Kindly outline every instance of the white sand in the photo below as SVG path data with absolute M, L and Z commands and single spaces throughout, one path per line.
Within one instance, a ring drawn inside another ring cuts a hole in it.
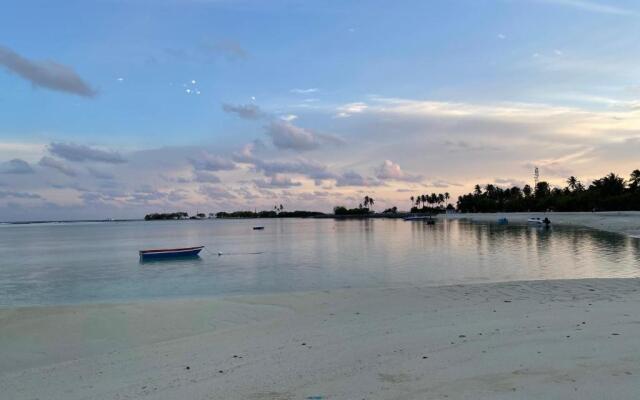
M 330 399 L 637 399 L 640 394 L 640 279 L 611 279 L 488 284 L 429 288 L 355 289 L 307 293 L 233 297 L 223 300 L 193 300 L 150 302 L 126 305 L 104 305 L 0 309 L 0 399 L 306 399 L 313 396 Z
M 439 217 L 452 219 L 459 218 L 465 218 L 481 222 L 494 222 L 501 217 L 507 217 L 510 222 L 525 223 L 529 217 L 547 217 L 555 224 L 582 226 L 612 232 L 620 233 L 636 237 L 640 237 L 640 211 L 627 211 L 623 212 L 556 212 L 542 213 L 538 212 L 516 213 L 475 213 L 453 214 Z

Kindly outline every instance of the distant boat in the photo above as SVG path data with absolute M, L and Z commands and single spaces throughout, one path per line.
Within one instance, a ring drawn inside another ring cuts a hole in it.
M 180 258 L 197 257 L 199 253 L 205 246 L 198 246 L 196 247 L 165 249 L 141 250 L 140 249 L 139 254 L 141 260 L 155 260 L 159 259 Z
M 508 224 L 508 219 L 506 217 L 502 217 L 497 220 L 497 223 L 500 225 L 504 225 Z
M 528 218 L 527 222 L 531 224 L 542 225 L 543 225 L 547 226 L 551 224 L 551 221 L 546 217 L 543 219 L 539 217 L 530 217 L 532 218 Z
M 432 216 L 418 215 L 409 215 L 411 216 L 404 217 L 403 220 L 406 221 L 423 221 L 428 225 L 435 225 L 435 220 Z
M 253 230 L 264 230 L 264 226 L 255 226 L 254 225 Z
M 411 215 L 403 218 L 404 221 L 411 221 L 428 220 L 432 220 L 434 219 L 430 216 L 418 215 Z

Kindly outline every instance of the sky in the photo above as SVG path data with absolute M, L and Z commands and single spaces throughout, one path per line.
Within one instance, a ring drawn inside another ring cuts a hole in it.
M 374 198 L 377 211 L 392 206 L 408 210 L 411 195 L 448 192 L 453 200 L 478 184 L 503 186 L 533 184 L 533 167 L 539 167 L 541 179 L 561 187 L 571 174 L 586 183 L 613 171 L 625 177 L 640 165 L 640 4 L 634 1 L 572 0 L 490 0 L 370 1 L 324 0 L 71 0 L 58 2 L 25 0 L 5 6 L 0 14 L 0 220 L 139 218 L 150 212 L 186 211 L 190 213 L 274 208 L 329 211 L 336 205 L 356 207 L 366 194 Z

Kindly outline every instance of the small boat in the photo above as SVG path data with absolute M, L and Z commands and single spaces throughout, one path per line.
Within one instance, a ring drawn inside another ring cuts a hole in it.
M 542 225 L 543 225 L 547 226 L 551 224 L 551 221 L 546 217 L 543 219 L 539 217 L 530 217 L 532 218 L 528 218 L 527 222 L 531 224 Z
M 508 224 L 508 219 L 506 217 L 502 217 L 497 220 L 497 223 L 500 225 L 504 225 Z
M 198 246 L 196 247 L 165 249 L 139 250 L 139 255 L 141 260 L 155 260 L 159 259 L 180 258 L 197 257 L 200 252 L 205 246 Z
M 255 226 L 254 225 L 253 230 L 264 230 L 264 226 Z

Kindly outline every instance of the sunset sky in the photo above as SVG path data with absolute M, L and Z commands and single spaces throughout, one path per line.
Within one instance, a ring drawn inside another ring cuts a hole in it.
M 640 3 L 633 1 L 559 0 L 326 1 L 284 0 L 135 0 L 23 1 L 5 5 L 0 14 L 0 220 L 144 217 L 144 213 L 160 211 L 211 212 L 284 206 L 288 209 L 330 211 L 334 205 L 356 206 L 365 194 L 375 198 L 378 211 L 394 205 L 407 210 L 411 194 L 450 192 L 452 199 L 471 190 L 476 183 L 502 186 L 532 184 L 534 166 L 539 166 L 541 178 L 560 186 L 570 174 L 586 182 L 612 171 L 624 176 L 640 166 Z

